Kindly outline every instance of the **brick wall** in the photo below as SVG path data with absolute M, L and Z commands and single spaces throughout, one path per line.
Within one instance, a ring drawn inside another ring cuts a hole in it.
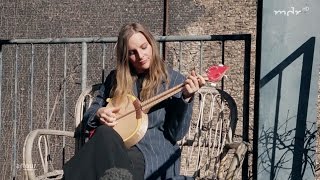
M 0 3 L 1 7 L 0 12 L 1 27 L 0 38 L 4 39 L 21 38 L 39 38 L 80 37 L 103 36 L 116 36 L 121 25 L 128 22 L 140 22 L 147 25 L 154 34 L 161 35 L 163 30 L 164 2 L 153 0 L 131 0 L 115 1 L 117 0 L 99 1 L 67 0 L 62 2 L 57 0 L 34 0 L 28 1 L 4 0 Z M 248 33 L 255 34 L 255 30 L 256 2 L 252 0 L 242 1 L 232 1 L 188 0 L 186 1 L 180 0 L 168 1 L 168 35 L 187 34 L 216 34 L 239 33 Z

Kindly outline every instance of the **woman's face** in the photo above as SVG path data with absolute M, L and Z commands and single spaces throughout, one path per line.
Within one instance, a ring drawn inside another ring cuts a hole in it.
M 135 33 L 129 38 L 128 45 L 129 60 L 131 64 L 136 69 L 137 73 L 142 73 L 149 69 L 151 63 L 152 57 L 152 48 L 151 46 L 145 37 L 142 33 L 138 32 L 139 33 Z

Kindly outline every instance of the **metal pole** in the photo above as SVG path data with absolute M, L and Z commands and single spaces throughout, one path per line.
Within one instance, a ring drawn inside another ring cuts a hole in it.
M 67 46 L 65 43 L 64 48 L 64 73 L 63 90 L 63 131 L 67 130 L 66 129 L 66 113 L 67 109 L 66 96 L 67 77 Z M 65 161 L 65 136 L 63 136 L 63 156 L 62 161 L 64 162 L 62 162 L 64 165 Z
M 49 128 L 50 120 L 50 44 L 48 44 L 47 55 L 47 115 L 46 128 Z
M 179 55 L 178 64 L 179 72 L 181 72 L 181 68 L 182 54 L 182 42 L 179 42 Z
M 82 69 L 81 84 L 82 90 L 83 92 L 86 88 L 87 76 L 87 44 L 86 42 L 82 42 L 82 61 L 81 65 Z
M 19 48 L 17 44 L 16 46 L 16 56 L 15 67 L 14 78 L 15 76 L 14 85 L 14 103 L 13 101 L 14 106 L 14 110 L 13 127 L 13 150 L 13 159 L 12 174 L 15 179 L 16 176 L 17 158 L 17 125 L 18 117 L 17 113 L 18 113 L 17 107 L 18 99 L 18 67 L 19 63 L 18 62 L 19 58 L 18 56 Z
M 34 79 L 34 46 L 35 45 L 31 44 L 31 60 L 30 75 L 31 73 L 30 78 L 30 90 L 31 88 L 30 93 L 30 122 L 29 129 L 31 132 L 33 125 L 33 95 Z
M 2 68 L 3 64 L 2 61 L 3 63 L 2 56 L 2 44 L 0 44 L 0 82 L 1 80 L 0 87 L 0 137 L 2 137 L 2 133 L 1 135 L 2 131 L 2 108 L 1 103 L 2 105 L 1 101 L 2 103 L 2 81 L 3 83 L 2 78 L 3 78 L 2 75 Z
M 201 76 L 202 74 L 203 60 L 203 41 L 200 41 L 200 72 L 199 70 L 200 74 Z
M 249 142 L 249 119 L 250 95 L 250 64 L 251 44 L 251 36 L 249 36 L 245 41 L 244 60 L 244 83 L 243 102 L 243 139 L 245 142 Z M 248 179 L 248 165 L 249 167 L 248 160 L 248 154 L 246 154 L 243 164 L 242 179 Z

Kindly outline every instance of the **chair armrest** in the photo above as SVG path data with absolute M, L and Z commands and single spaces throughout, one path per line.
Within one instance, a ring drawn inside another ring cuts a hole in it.
M 227 180 L 231 179 L 231 180 L 236 178 L 238 176 L 239 172 L 241 169 L 244 158 L 246 153 L 247 153 L 249 145 L 249 143 L 243 141 L 241 142 L 235 142 L 227 144 L 226 144 L 222 153 L 220 156 L 221 163 L 219 167 L 218 179 L 227 179 Z M 227 154 L 231 149 L 235 151 L 234 152 L 231 162 L 229 162 L 230 164 L 227 168 L 227 172 L 225 176 L 223 174 L 225 173 L 225 169 L 222 168 L 226 167 L 225 164 L 227 161 Z
M 47 129 L 37 129 L 32 131 L 28 134 L 24 143 L 23 150 L 23 163 L 24 167 L 28 167 L 28 168 L 24 168 L 26 176 L 31 180 L 36 179 L 35 173 L 35 169 L 33 168 L 29 168 L 29 167 L 33 167 L 32 154 L 32 148 L 34 141 L 35 140 L 37 136 L 44 135 L 52 135 L 63 136 L 74 137 L 74 132 L 68 131 L 55 130 Z
M 226 179 L 230 179 L 230 177 L 234 177 L 238 175 L 240 170 L 241 170 L 242 164 L 246 154 L 248 150 L 249 145 L 250 144 L 244 141 L 242 143 L 241 141 L 236 149 L 236 152 L 235 152 L 229 168 L 227 174 Z

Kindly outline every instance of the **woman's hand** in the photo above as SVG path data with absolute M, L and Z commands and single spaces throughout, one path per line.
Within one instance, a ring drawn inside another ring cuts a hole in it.
M 107 107 L 101 107 L 101 109 L 100 107 L 96 113 L 97 118 L 98 117 L 101 124 L 104 124 L 111 127 L 115 126 L 117 124 L 116 117 L 116 113 L 119 112 L 120 108 L 114 107 L 111 108 Z
M 193 69 L 191 73 L 189 76 L 188 76 L 185 82 L 185 85 L 182 91 L 183 97 L 185 101 L 186 99 L 187 103 L 193 95 L 205 84 L 205 78 L 200 75 L 197 75 Z

